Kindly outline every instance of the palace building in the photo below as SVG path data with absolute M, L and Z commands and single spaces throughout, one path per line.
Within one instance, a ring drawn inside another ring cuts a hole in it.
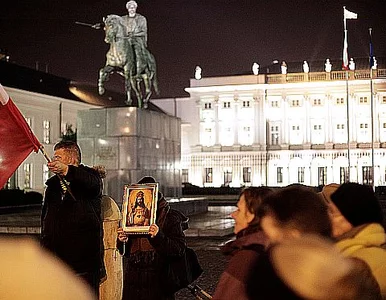
M 254 185 L 283 186 L 294 183 L 317 186 L 334 182 L 339 183 L 351 181 L 378 186 L 386 185 L 386 65 L 384 60 L 378 58 L 378 65 L 370 70 L 368 59 L 356 59 L 356 65 L 346 72 L 341 70 L 341 61 L 322 61 L 279 64 L 277 61 L 259 74 L 254 63 L 254 75 L 244 75 L 195 79 L 190 79 L 190 87 L 185 89 L 191 96 L 187 98 L 151 100 L 158 106 L 182 119 L 181 131 L 182 147 L 181 169 L 182 181 L 203 187 L 214 187 L 227 186 L 236 187 Z

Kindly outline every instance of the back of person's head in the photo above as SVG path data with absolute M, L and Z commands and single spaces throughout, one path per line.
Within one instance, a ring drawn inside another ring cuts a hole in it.
M 257 214 L 260 206 L 265 198 L 272 193 L 273 193 L 273 189 L 266 187 L 263 186 L 259 187 L 248 187 L 243 189 L 240 194 L 239 197 L 244 196 L 246 207 L 248 211 L 254 214 L 254 219 L 250 222 L 248 227 L 246 230 L 247 232 L 256 231 L 260 226 L 260 220 Z
M 378 223 L 382 224 L 383 218 L 383 214 L 378 200 L 371 186 L 351 182 L 342 184 L 335 192 L 331 194 L 331 200 L 350 224 L 357 226 L 369 223 Z
M 96 299 L 89 288 L 68 266 L 48 252 L 42 249 L 37 242 L 31 239 L 0 238 L 0 264 L 2 269 L 0 273 L 0 298 L 6 300 L 24 300 L 28 299 L 51 300 L 65 300 L 69 299 L 86 300 Z
M 259 209 L 258 213 L 259 217 L 270 216 L 275 219 L 278 226 L 282 228 L 288 228 L 296 230 L 301 234 L 306 233 L 311 233 L 318 234 L 329 237 L 331 236 L 331 222 L 328 213 L 328 208 L 325 202 L 320 198 L 318 194 L 309 187 L 298 185 L 293 185 L 279 189 L 267 197 L 263 202 Z
M 80 148 L 76 142 L 72 141 L 61 141 L 57 143 L 56 143 L 54 147 L 54 151 L 55 150 L 63 149 L 69 156 L 74 158 L 79 165 L 81 162 L 81 152 Z
M 332 242 L 319 236 L 313 235 L 306 235 L 299 239 L 286 240 L 282 243 L 276 245 L 270 249 L 270 256 L 272 264 L 276 273 L 287 286 L 304 299 L 321 300 L 360 300 L 381 299 L 379 286 L 372 274 L 368 265 L 359 259 L 343 257 L 335 247 Z

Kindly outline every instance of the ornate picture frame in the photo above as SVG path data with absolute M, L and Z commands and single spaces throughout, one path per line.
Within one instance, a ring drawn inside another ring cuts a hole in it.
M 131 234 L 145 234 L 149 232 L 150 225 L 154 224 L 156 219 L 156 215 L 158 196 L 158 183 L 151 183 L 147 184 L 142 184 L 124 185 L 124 196 L 122 208 L 122 227 L 125 232 Z

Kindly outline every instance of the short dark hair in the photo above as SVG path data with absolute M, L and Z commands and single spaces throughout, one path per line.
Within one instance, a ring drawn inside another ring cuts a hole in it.
M 293 185 L 279 189 L 267 197 L 259 208 L 258 215 L 261 218 L 267 215 L 272 215 L 282 227 L 291 227 L 298 230 L 303 233 L 313 233 L 328 237 L 331 236 L 332 228 L 330 219 L 328 213 L 328 207 L 315 191 L 308 187 L 300 185 Z
M 260 227 L 260 219 L 257 214 L 259 208 L 262 203 L 264 198 L 273 193 L 273 189 L 266 187 L 262 186 L 260 187 L 248 187 L 243 189 L 240 194 L 239 198 L 243 195 L 245 200 L 248 211 L 254 214 L 254 218 L 249 224 L 246 230 L 247 233 L 257 231 Z
M 61 141 L 57 143 L 56 143 L 54 147 L 54 151 L 56 150 L 63 149 L 70 155 L 76 158 L 77 161 L 80 165 L 81 161 L 81 152 L 80 148 L 76 142 L 72 141 Z

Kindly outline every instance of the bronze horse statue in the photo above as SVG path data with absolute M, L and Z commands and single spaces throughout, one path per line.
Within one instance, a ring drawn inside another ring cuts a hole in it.
M 104 82 L 109 80 L 110 73 L 116 72 L 125 78 L 126 105 L 132 105 L 131 92 L 133 90 L 137 99 L 139 108 L 143 107 L 147 108 L 149 99 L 152 94 L 152 90 L 159 94 L 157 78 L 156 77 L 156 63 L 153 55 L 145 48 L 144 48 L 140 56 L 136 57 L 132 46 L 130 37 L 127 36 L 125 26 L 121 17 L 117 15 L 109 15 L 104 19 L 105 27 L 105 42 L 110 44 L 110 48 L 106 54 L 106 62 L 104 67 L 100 69 L 98 84 L 99 94 L 102 95 L 105 91 Z

